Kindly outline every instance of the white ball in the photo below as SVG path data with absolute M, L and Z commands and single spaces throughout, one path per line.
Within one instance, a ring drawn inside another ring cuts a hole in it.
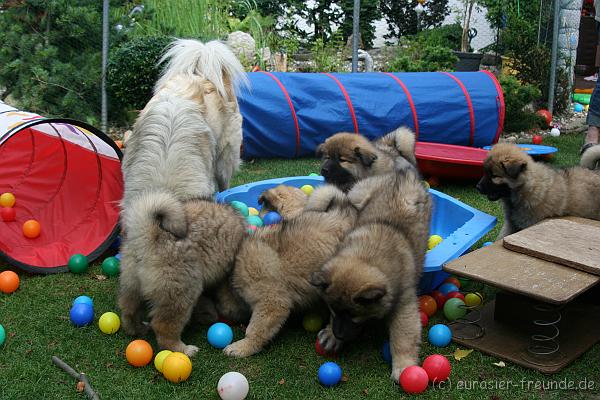
M 246 398 L 249 390 L 249 384 L 245 376 L 237 372 L 228 372 L 219 379 L 217 390 L 219 395 L 222 400 L 242 400 Z
M 560 130 L 557 128 L 552 128 L 550 132 L 550 135 L 554 137 L 556 137 L 560 135 Z

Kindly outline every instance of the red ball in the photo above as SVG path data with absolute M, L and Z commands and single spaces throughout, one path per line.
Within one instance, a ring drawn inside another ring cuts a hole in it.
M 423 327 L 426 327 L 428 323 L 429 318 L 427 314 L 425 312 L 421 311 L 419 311 L 420 315 L 421 323 Z
M 438 309 L 442 309 L 447 299 L 445 295 L 440 291 L 439 290 L 435 290 L 430 293 L 430 296 L 436 301 Z
M 8 222 L 14 221 L 16 218 L 16 212 L 15 208 L 9 207 L 2 207 L 0 210 L 0 215 L 3 221 Z
M 438 308 L 437 304 L 434 298 L 430 296 L 426 295 L 419 297 L 419 309 L 423 312 L 429 317 L 433 316 L 436 312 Z
M 321 346 L 319 341 L 317 337 L 315 344 L 315 349 L 317 353 L 318 354 L 325 357 L 336 357 L 337 355 L 335 352 L 329 353 L 324 350 Z
M 428 376 L 429 382 L 436 383 L 444 381 L 449 377 L 451 370 L 451 365 L 447 358 L 443 356 L 438 354 L 434 354 L 426 358 L 423 363 L 423 368 L 426 372 Z
M 447 298 L 448 299 L 454 298 L 458 298 L 464 301 L 464 296 L 462 293 L 455 291 L 453 292 L 448 293 Z
M 427 389 L 429 378 L 427 373 L 424 369 L 419 366 L 415 366 L 411 366 L 404 369 L 400 376 L 400 384 L 403 389 L 406 393 L 415 394 L 421 393 Z
M 442 282 L 447 283 L 451 283 L 455 285 L 456 287 L 460 289 L 461 285 L 460 281 L 455 277 L 448 277 Z
M 537 114 L 545 119 L 549 127 L 551 126 L 552 120 L 552 115 L 548 110 L 544 109 L 541 109 L 536 112 L 536 114 Z
M 541 135 L 534 135 L 532 138 L 532 143 L 537 145 L 541 145 L 542 144 L 543 138 Z

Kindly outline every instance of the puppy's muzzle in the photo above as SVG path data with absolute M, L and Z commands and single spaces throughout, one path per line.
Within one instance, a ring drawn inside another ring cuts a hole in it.
M 337 315 L 332 317 L 332 330 L 334 335 L 338 340 L 343 341 L 351 341 L 357 337 L 360 333 L 362 329 L 362 325 L 354 322 L 349 318 L 345 316 L 339 316 Z

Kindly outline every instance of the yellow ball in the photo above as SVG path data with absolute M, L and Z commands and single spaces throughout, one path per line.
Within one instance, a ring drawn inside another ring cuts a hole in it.
M 314 187 L 310 185 L 303 185 L 300 189 L 308 196 L 309 196 L 313 193 L 314 189 Z
M 173 353 L 172 351 L 168 350 L 163 350 L 156 354 L 154 361 L 154 364 L 157 370 L 162 373 L 163 371 L 163 365 L 164 361 L 167 357 Z
M 428 240 L 428 249 L 431 250 L 438 245 L 443 241 L 442 237 L 438 235 L 431 235 Z
M 192 364 L 190 359 L 185 354 L 178 352 L 173 352 L 166 357 L 163 362 L 162 367 L 163 376 L 168 380 L 173 383 L 179 383 L 183 381 L 187 380 L 191 373 L 192 369 Z
M 255 216 L 259 215 L 259 211 L 255 208 L 253 207 L 249 207 L 248 211 L 250 216 L 255 215 Z
M 15 196 L 11 193 L 7 192 L 0 195 L 0 206 L 3 207 L 9 207 L 7 208 L 13 207 L 16 201 L 16 200 Z
M 584 105 L 584 109 L 587 113 L 589 110 L 589 103 L 588 105 Z
M 482 303 L 483 299 L 483 297 L 480 293 L 476 292 L 474 293 L 469 293 L 465 295 L 465 305 L 468 307 L 474 307 L 478 306 Z
M 112 312 L 105 312 L 100 318 L 98 324 L 101 331 L 106 334 L 112 334 L 118 331 L 120 327 L 120 318 L 116 313 Z

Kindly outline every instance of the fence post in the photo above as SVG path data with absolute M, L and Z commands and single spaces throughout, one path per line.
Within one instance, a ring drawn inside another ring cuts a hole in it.
M 102 65 L 101 88 L 101 130 L 107 134 L 107 103 L 106 80 L 108 56 L 109 32 L 109 0 L 103 0 L 103 9 L 102 32 Z
M 352 72 L 357 72 L 358 64 L 358 43 L 360 31 L 359 27 L 360 19 L 360 0 L 354 0 L 353 17 L 353 31 L 352 36 L 353 34 L 352 47 Z
M 548 105 L 548 110 L 551 114 L 553 113 L 555 90 L 558 49 L 559 22 L 560 20 L 560 0 L 554 0 L 553 32 L 552 47 L 551 59 L 550 80 L 549 84 Z

